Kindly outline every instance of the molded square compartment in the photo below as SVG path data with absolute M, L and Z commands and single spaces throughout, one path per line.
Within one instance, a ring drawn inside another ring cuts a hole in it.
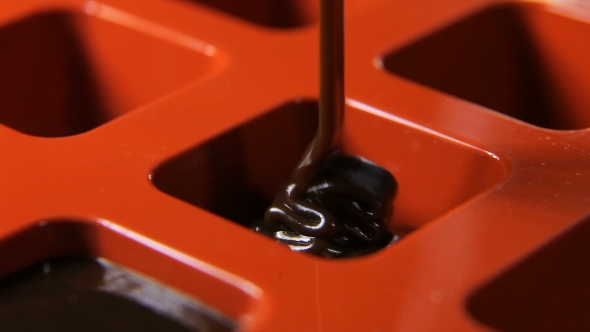
M 205 313 L 200 306 L 194 304 L 187 298 L 135 273 L 126 270 L 103 259 L 96 260 L 85 258 L 62 258 L 39 263 L 0 279 L 0 326 L 10 331 L 81 331 L 86 330 L 117 331 L 232 331 L 232 326 L 216 320 Z M 180 310 L 180 317 L 166 317 L 177 314 L 174 310 Z
M 229 331 L 236 329 L 235 315 L 241 315 L 251 304 L 252 298 L 243 292 L 205 273 L 190 268 L 148 246 L 135 242 L 124 236 L 94 224 L 58 220 L 39 223 L 0 241 L 0 277 L 0 324 L 4 329 L 18 331 L 75 331 L 86 330 L 85 326 L 92 330 L 161 331 Z M 177 286 L 198 292 L 206 303 L 212 303 L 231 312 L 223 314 L 196 300 L 142 274 L 164 277 Z
M 48 137 L 64 136 L 82 133 L 163 96 L 208 73 L 213 68 L 213 59 L 205 54 L 134 29 L 118 24 L 108 11 L 98 11 L 95 16 L 65 11 L 50 11 L 38 13 L 0 27 L 0 123 L 30 135 Z M 150 24 L 128 14 L 114 13 L 120 16 L 129 15 L 121 24 L 135 24 L 136 27 L 150 29 Z
M 311 24 L 319 20 L 319 1 L 315 0 L 251 0 L 247 1 L 225 0 L 184 0 L 205 5 L 255 24 L 271 28 L 277 28 L 282 29 L 291 28 L 295 28 Z
M 476 319 L 498 330 L 507 331 L 590 331 L 590 266 L 589 262 L 590 244 L 590 218 L 587 219 L 558 237 L 535 253 L 531 255 L 480 288 L 467 301 L 467 309 Z
M 590 127 L 590 32 L 590 10 L 567 8 L 541 3 L 512 2 L 492 6 L 432 33 L 386 55 L 383 60 L 384 68 L 391 73 L 483 106 L 540 127 L 568 130 Z
M 315 133 L 317 125 L 317 103 L 313 101 L 288 103 L 204 143 L 160 165 L 152 174 L 152 181 L 157 188 L 166 193 L 242 225 L 247 225 L 261 217 L 276 193 L 292 172 Z M 396 232 L 404 234 L 429 222 L 502 181 L 508 174 L 505 164 L 492 154 L 469 145 L 379 115 L 348 106 L 346 110 L 344 140 L 344 152 L 362 156 L 389 170 L 398 180 L 399 192 L 394 204 L 395 208 L 393 228 Z

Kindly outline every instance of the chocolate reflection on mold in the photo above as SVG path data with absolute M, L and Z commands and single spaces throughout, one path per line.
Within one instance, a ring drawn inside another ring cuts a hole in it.
M 344 53 L 343 18 L 344 0 L 321 0 L 320 49 L 320 94 L 318 131 L 287 183 L 277 194 L 262 220 L 253 223 L 250 228 L 289 246 L 292 250 L 305 252 L 326 257 L 348 257 L 366 254 L 384 247 L 397 238 L 388 231 L 388 223 L 393 210 L 392 202 L 397 190 L 397 182 L 388 171 L 363 158 L 343 155 L 339 149 L 344 113 Z
M 73 256 L 54 258 L 40 262 L 0 278 L 0 326 L 2 331 L 82 331 L 86 330 L 99 331 L 171 331 L 185 332 L 196 331 L 234 331 L 238 326 L 234 321 L 199 302 L 137 273 L 117 265 L 103 258 L 90 258 Z

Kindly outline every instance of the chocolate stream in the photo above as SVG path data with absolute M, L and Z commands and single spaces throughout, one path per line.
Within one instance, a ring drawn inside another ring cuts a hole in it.
M 328 257 L 354 256 L 374 251 L 390 243 L 393 236 L 388 230 L 387 223 L 392 212 L 391 202 L 397 190 L 397 183 L 389 172 L 363 158 L 346 156 L 339 152 L 344 115 L 344 0 L 321 0 L 320 49 L 320 82 L 319 121 L 317 133 L 284 187 L 278 193 L 264 215 L 264 220 L 255 222 L 251 227 L 255 230 L 288 245 L 291 249 Z
M 265 214 L 265 220 L 271 223 L 277 219 L 282 221 L 294 229 L 319 236 L 331 235 L 335 228 L 333 218 L 329 212 L 301 200 L 305 190 L 305 185 L 316 170 L 323 165 L 327 157 L 336 150 L 339 145 L 344 115 L 344 24 L 343 13 L 344 7 L 343 0 L 321 0 L 320 47 L 320 90 L 318 131 L 289 180 L 283 191 L 276 196 L 271 207 Z

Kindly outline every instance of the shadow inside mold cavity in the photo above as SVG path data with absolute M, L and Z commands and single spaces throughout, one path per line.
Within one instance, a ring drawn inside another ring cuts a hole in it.
M 92 73 L 91 66 L 82 46 L 75 24 L 70 15 L 64 12 L 54 12 L 35 15 L 1 28 L 0 33 L 0 73 L 0 123 L 25 133 L 37 136 L 50 137 L 73 135 L 92 129 L 106 120 L 101 116 L 104 112 L 96 77 Z
M 590 217 L 586 219 L 504 273 L 479 289 L 468 299 L 467 308 L 472 316 L 487 325 L 502 331 L 590 331 Z
M 98 229 L 89 224 L 64 221 L 52 221 L 43 225 L 26 228 L 0 242 L 0 258 L 3 263 L 0 269 L 0 326 L 7 331 L 82 331 L 86 330 L 119 331 L 232 331 L 238 327 L 232 320 L 200 303 L 154 280 L 102 258 L 97 258 Z
M 43 137 L 59 137 L 83 133 L 136 109 L 170 93 L 213 70 L 214 60 L 207 55 L 153 35 L 97 17 L 74 11 L 51 10 L 36 13 L 0 27 L 0 123 L 26 134 Z
M 295 28 L 311 24 L 319 20 L 319 1 L 315 0 L 254 0 L 246 1 L 224 0 L 185 0 L 192 2 L 205 5 L 245 20 L 255 24 L 271 28 L 286 29 L 291 28 Z
M 152 182 L 161 191 L 232 221 L 245 226 L 261 218 L 275 195 L 294 169 L 316 132 L 318 103 L 314 101 L 303 101 L 285 104 L 265 114 L 219 136 L 159 166 L 152 174 Z
M 590 23 L 558 13 L 558 5 L 514 2 L 494 5 L 428 35 L 386 55 L 383 60 L 384 68 L 391 73 L 537 126 L 551 129 L 570 130 L 590 127 L 590 66 L 589 57 Z
M 233 327 L 222 324 L 202 313 L 184 297 L 155 283 L 150 280 L 124 269 L 105 260 L 79 257 L 61 257 L 32 265 L 0 279 L 0 326 L 9 331 L 81 331 L 85 330 L 120 331 L 233 331 Z M 170 315 L 181 315 L 183 319 L 178 320 Z

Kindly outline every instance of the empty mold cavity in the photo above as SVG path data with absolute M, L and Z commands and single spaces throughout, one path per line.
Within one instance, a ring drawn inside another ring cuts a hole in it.
M 255 24 L 272 28 L 294 28 L 307 25 L 317 21 L 319 16 L 319 2 L 316 0 L 253 0 L 247 1 L 225 0 L 184 0 L 205 5 Z
M 234 319 L 154 279 L 163 276 L 171 282 L 192 292 L 196 290 L 207 303 L 216 302 L 236 314 L 248 306 L 248 295 L 202 272 L 196 271 L 160 253 L 111 230 L 97 225 L 67 221 L 49 221 L 23 230 L 0 241 L 0 259 L 3 263 L 0 270 L 0 326 L 9 331 L 79 331 L 83 330 L 126 331 L 231 331 L 237 329 Z
M 537 126 L 553 129 L 571 130 L 590 127 L 590 42 L 590 12 L 582 9 L 568 11 L 552 5 L 537 3 L 518 2 L 492 6 L 384 56 L 384 68 L 394 74 L 483 106 Z M 577 14 L 578 18 L 566 16 Z
M 154 100 L 202 76 L 212 69 L 212 59 L 204 54 L 165 40 L 164 34 L 158 38 L 110 21 L 109 12 L 99 10 L 96 16 L 64 11 L 41 12 L 9 24 L 0 28 L 0 123 L 27 134 L 45 137 L 65 136 L 82 133 Z M 150 32 L 149 23 L 128 19 L 139 28 L 145 27 Z
M 306 101 L 285 104 L 253 120 L 223 134 L 163 164 L 154 171 L 152 178 L 154 185 L 162 191 L 235 222 L 246 225 L 262 217 L 264 211 L 282 183 L 287 180 L 316 131 L 317 125 L 317 103 Z
M 588 258 L 590 251 L 590 218 L 563 234 L 540 250 L 519 263 L 475 292 L 467 302 L 467 308 L 474 317 L 497 330 L 506 331 L 590 331 L 590 266 Z
M 160 190 L 187 202 L 243 225 L 247 225 L 263 216 L 272 199 L 290 175 L 315 133 L 317 126 L 317 102 L 306 101 L 283 105 L 258 118 L 248 122 L 162 164 L 152 173 L 152 181 Z M 492 154 L 474 147 L 405 125 L 356 108 L 347 107 L 344 138 L 344 152 L 365 157 L 388 169 L 399 181 L 399 193 L 394 203 L 395 210 L 392 229 L 398 233 L 404 234 L 436 218 L 476 195 L 501 182 L 507 175 L 506 165 Z

